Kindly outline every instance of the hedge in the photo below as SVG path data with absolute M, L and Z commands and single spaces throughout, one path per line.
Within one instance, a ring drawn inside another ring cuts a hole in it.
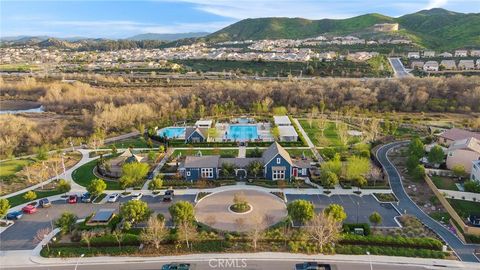
M 404 247 L 413 248 L 419 248 L 437 250 L 442 250 L 443 244 L 439 240 L 427 237 L 423 238 L 409 238 L 398 236 L 399 237 L 387 236 L 374 235 L 366 236 L 362 236 L 351 234 L 346 234 L 340 241 L 341 244 L 367 245 L 384 246 Z
M 343 226 L 343 231 L 346 233 L 354 233 L 354 229 L 358 228 L 362 228 L 364 231 L 364 235 L 366 235 L 367 236 L 371 234 L 371 228 L 369 224 L 367 223 L 344 223 Z
M 112 247 L 92 247 L 90 248 L 76 245 L 78 246 L 50 247 L 49 249 L 43 248 L 39 254 L 43 257 L 79 257 L 80 254 L 83 254 L 88 257 L 101 256 L 118 256 L 122 255 L 126 256 L 130 256 L 138 251 L 138 246 L 123 246 L 119 249 L 118 246 Z
M 368 252 L 372 255 L 400 256 L 405 257 L 413 257 L 430 258 L 443 259 L 446 257 L 446 253 L 441 251 L 425 249 L 420 249 L 397 247 L 390 247 L 366 246 L 341 245 L 336 245 L 335 248 L 336 253 L 341 254 L 364 255 Z

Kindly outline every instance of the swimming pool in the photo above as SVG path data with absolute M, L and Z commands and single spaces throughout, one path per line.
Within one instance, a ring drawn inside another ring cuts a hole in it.
M 258 139 L 257 126 L 255 125 L 230 125 L 227 134 L 227 139 L 239 141 L 243 141 L 252 140 Z
M 185 137 L 185 128 L 183 127 L 167 127 L 159 130 L 157 134 L 160 136 L 165 136 L 170 139 L 184 139 Z

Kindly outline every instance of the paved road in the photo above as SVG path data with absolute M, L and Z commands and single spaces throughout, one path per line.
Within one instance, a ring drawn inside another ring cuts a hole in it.
M 394 193 L 399 200 L 399 204 L 397 207 L 403 214 L 404 210 L 408 214 L 416 216 L 419 220 L 438 234 L 456 253 L 462 261 L 475 262 L 479 261 L 477 257 L 473 254 L 475 248 L 479 248 L 480 245 L 471 245 L 463 243 L 459 238 L 439 223 L 423 212 L 410 198 L 404 189 L 401 181 L 401 177 L 397 170 L 387 157 L 388 151 L 405 143 L 406 142 L 396 142 L 394 143 L 388 144 L 381 147 L 377 150 L 377 156 L 379 160 L 389 177 L 390 185 Z
M 266 270 L 287 270 L 294 269 L 294 265 L 297 263 L 301 263 L 304 261 L 278 260 L 273 261 L 241 259 L 234 259 L 227 262 L 224 260 L 211 260 L 207 261 L 191 262 L 194 270 L 211 270 L 216 269 L 221 270 L 225 269 Z M 400 265 L 393 265 L 374 263 L 373 264 L 362 262 L 355 263 L 347 262 L 331 262 L 332 270 L 369 270 L 373 269 L 392 270 L 412 270 L 435 269 L 446 269 L 441 267 L 436 268 L 432 267 Z M 121 270 L 155 270 L 160 269 L 164 262 L 131 262 L 118 264 L 113 263 L 107 264 L 79 264 L 77 270 L 104 270 L 108 269 Z M 54 265 L 50 266 L 35 266 L 35 269 L 40 270 L 57 270 L 75 269 L 75 264 L 58 266 Z M 32 269 L 28 267 L 1 268 L 7 270 Z M 327 263 L 329 262 L 322 261 L 322 263 Z
M 411 77 L 412 75 L 406 71 L 404 66 L 399 58 L 389 58 L 389 61 L 394 71 L 394 73 L 395 77 L 400 78 Z

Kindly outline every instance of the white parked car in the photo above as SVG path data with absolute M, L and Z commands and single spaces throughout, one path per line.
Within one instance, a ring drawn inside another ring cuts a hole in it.
M 130 200 L 140 200 L 142 198 L 143 194 L 144 193 L 140 193 L 141 192 L 137 193 L 133 193 L 132 195 L 132 199 Z
M 112 203 L 116 202 L 120 196 L 121 195 L 117 193 L 113 193 L 113 194 L 108 195 L 107 202 Z

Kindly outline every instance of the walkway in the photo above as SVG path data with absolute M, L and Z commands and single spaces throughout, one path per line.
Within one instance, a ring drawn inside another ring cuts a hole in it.
M 389 61 L 391 66 L 394 71 L 394 76 L 398 78 L 401 78 L 412 77 L 412 75 L 406 71 L 400 59 L 401 58 L 388 58 Z
M 315 146 L 310 139 L 299 122 L 298 119 L 294 118 L 292 118 L 295 124 L 298 128 L 298 129 L 306 141 L 310 149 L 311 150 L 318 161 L 319 163 L 323 163 L 324 161 L 322 157 L 319 153 Z
M 477 257 L 473 254 L 475 248 L 480 248 L 480 245 L 465 244 L 455 235 L 442 225 L 433 219 L 421 210 L 410 198 L 403 187 L 400 174 L 391 162 L 387 156 L 390 150 L 391 150 L 407 142 L 395 142 L 383 146 L 378 149 L 376 153 L 378 159 L 382 165 L 389 178 L 391 188 L 399 201 L 397 208 L 403 213 L 407 213 L 416 217 L 425 225 L 430 228 L 440 236 L 454 251 L 462 261 L 475 262 L 479 261 Z
M 240 146 L 238 150 L 238 158 L 245 158 L 246 156 L 246 147 L 244 146 Z
M 476 193 L 459 191 L 448 190 L 440 189 L 439 191 L 446 194 L 448 198 L 454 197 L 456 199 L 461 200 L 472 201 L 476 202 L 480 201 L 480 194 Z
M 156 175 L 158 175 L 163 166 L 167 163 L 170 157 L 173 153 L 175 150 L 175 148 L 168 148 L 168 149 L 165 153 L 164 157 L 162 159 L 157 165 L 152 172 L 152 178 L 147 180 L 142 188 L 142 190 L 148 190 L 148 186 L 150 182 L 154 179 Z

